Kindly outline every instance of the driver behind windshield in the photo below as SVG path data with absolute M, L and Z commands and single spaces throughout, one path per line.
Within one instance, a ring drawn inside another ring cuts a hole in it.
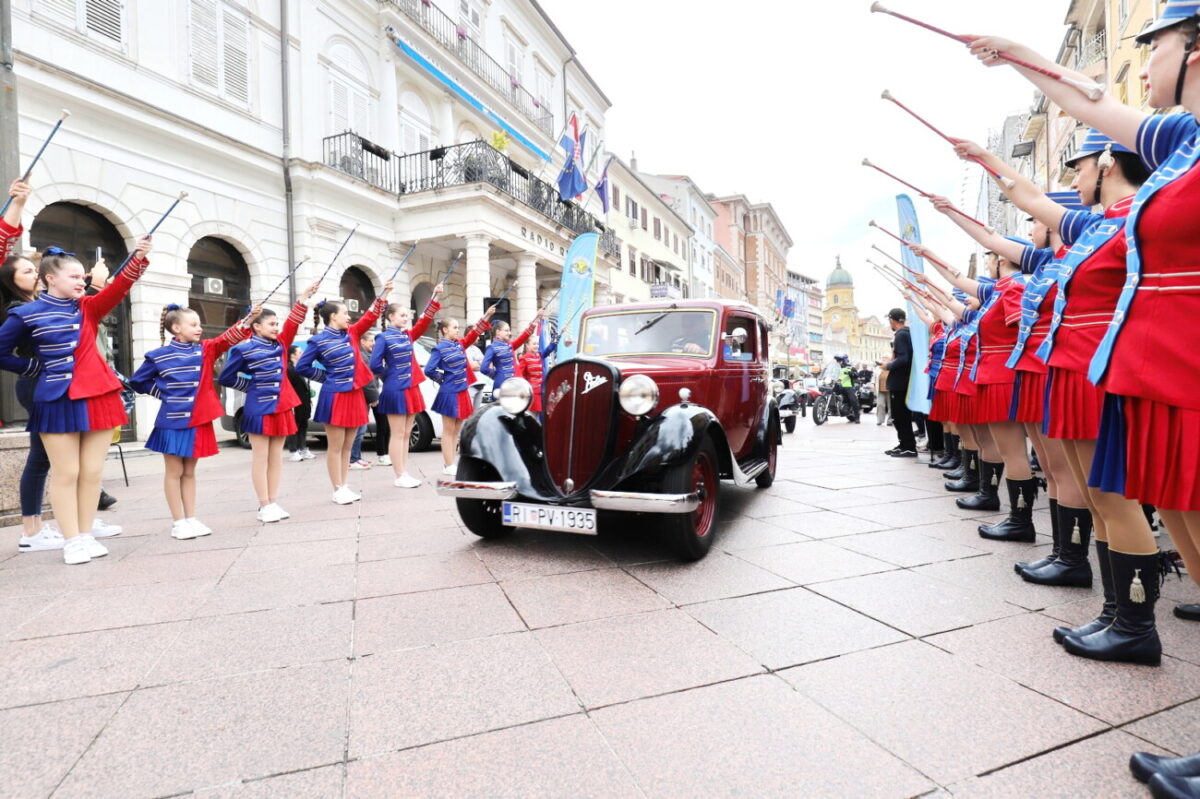
M 683 313 L 682 318 L 682 334 L 673 341 L 670 348 L 672 352 L 680 352 L 690 354 L 707 354 L 710 348 L 711 340 L 711 315 L 706 313 Z

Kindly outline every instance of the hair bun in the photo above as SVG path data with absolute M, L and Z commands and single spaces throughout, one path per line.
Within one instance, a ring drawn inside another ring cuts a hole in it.
M 165 310 L 169 312 L 172 311 L 176 311 L 181 309 L 180 305 L 175 303 L 171 303 L 165 306 Z
M 315 307 L 317 308 L 321 308 L 325 306 L 327 304 L 327 300 L 323 299 L 317 303 Z

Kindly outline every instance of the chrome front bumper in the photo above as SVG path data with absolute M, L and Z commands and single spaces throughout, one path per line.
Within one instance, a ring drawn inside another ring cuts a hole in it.
M 438 495 L 458 498 L 488 500 L 506 500 L 515 498 L 517 494 L 516 482 L 463 481 L 439 479 L 435 490 Z
M 695 492 L 684 494 L 664 494 L 615 491 L 591 490 L 589 494 L 592 506 L 598 509 L 616 511 L 662 513 L 690 513 L 698 508 L 701 500 L 699 494 Z

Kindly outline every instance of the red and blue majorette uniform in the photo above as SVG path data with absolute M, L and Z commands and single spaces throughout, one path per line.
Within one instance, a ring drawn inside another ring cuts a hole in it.
M 122 384 L 97 349 L 97 332 L 102 319 L 116 308 L 148 266 L 149 261 L 137 255 L 96 294 L 78 299 L 62 299 L 44 292 L 31 302 L 12 308 L 0 329 L 0 368 L 24 375 L 37 375 L 33 408 L 27 427 L 27 431 L 42 433 L 68 433 L 110 429 L 127 424 L 128 418 L 121 397 Z M 36 356 L 32 359 L 12 355 L 19 342 L 27 339 L 32 341 Z M 47 248 L 45 255 L 56 254 L 56 248 Z
M 162 404 L 156 418 L 154 428 L 146 443 L 146 448 L 159 453 L 186 458 L 202 458 L 219 454 L 212 422 L 225 413 L 213 384 L 215 361 L 233 346 L 250 335 L 250 329 L 239 322 L 218 337 L 195 343 L 186 343 L 174 339 L 164 346 L 147 353 L 142 364 L 128 382 L 134 390 L 160 399 Z
M 1133 201 L 1130 196 L 1110 206 L 1098 223 L 1093 224 L 1077 239 L 1061 262 L 1051 328 L 1036 354 L 1050 367 L 1044 430 L 1052 439 L 1089 440 L 1098 438 L 1104 391 L 1089 381 L 1087 375 L 1089 365 L 1110 322 L 1125 278 L 1125 222 Z
M 1050 315 L 1040 312 L 1046 299 L 1053 301 L 1057 294 L 1058 272 L 1062 258 L 1069 250 L 1065 244 L 1056 251 L 1047 248 L 1035 249 L 1031 246 L 1026 248 L 1022 255 L 1022 271 L 1030 270 L 1022 293 L 1016 342 L 1007 360 L 1007 366 L 1016 370 L 1012 420 L 1022 423 L 1039 424 L 1044 422 L 1048 366 L 1035 354 L 1050 331 Z
M 1135 196 L 1122 240 L 1126 254 L 1115 312 L 1090 364 L 1089 377 L 1104 386 L 1109 395 L 1091 478 L 1094 485 L 1161 508 L 1184 511 L 1200 511 L 1200 355 L 1194 333 L 1200 313 L 1200 238 L 1196 222 L 1200 204 L 1200 125 L 1191 113 L 1147 117 L 1138 133 L 1137 148 L 1142 161 L 1155 171 Z
M 537 349 L 531 348 L 517 361 L 516 375 L 526 379 L 531 385 L 533 397 L 529 410 L 536 414 L 540 414 L 543 408 L 542 395 L 544 380 L 544 375 L 547 369 L 546 361 L 557 348 L 557 337 L 551 336 L 545 339 L 543 344 L 540 339 Z
M 961 362 L 964 342 L 961 336 L 963 323 L 958 321 L 951 325 L 945 336 L 944 354 L 936 376 L 931 375 L 931 382 L 934 387 L 931 409 L 929 415 L 935 421 L 955 423 L 962 423 L 965 414 L 964 403 L 967 398 L 956 391 L 955 381 Z M 965 380 L 960 384 L 965 388 L 974 386 L 969 380 Z
M 432 351 L 424 369 L 425 375 L 439 384 L 439 389 L 431 409 L 443 416 L 460 419 L 468 418 L 473 411 L 473 406 L 467 389 L 474 380 L 473 370 L 465 352 L 491 325 L 482 318 L 465 336 L 458 340 L 444 338 L 439 341 Z
M 504 382 L 515 374 L 516 359 L 513 351 L 520 349 L 533 334 L 537 326 L 536 319 L 517 337 L 508 341 L 493 340 L 486 350 L 479 369 L 483 374 L 493 379 L 492 391 L 494 396 Z
M 0 217 L 0 261 L 4 260 L 12 254 L 23 232 L 23 226 L 19 225 L 15 227 L 11 226 Z
M 369 416 L 363 388 L 374 379 L 370 369 L 362 358 L 360 346 L 361 336 L 374 325 L 387 305 L 386 298 L 380 296 L 362 317 L 344 330 L 335 330 L 327 327 L 309 339 L 305 351 L 296 364 L 297 373 L 322 384 L 313 416 L 314 421 L 339 427 L 354 428 L 367 424 Z
M 932 402 L 935 398 L 936 386 L 936 380 L 942 368 L 945 356 L 947 331 L 946 326 L 939 320 L 935 320 L 929 331 L 929 357 L 925 370 L 928 376 L 928 386 L 927 399 Z M 934 421 L 938 421 L 935 417 Z
M 419 385 L 425 378 L 419 367 L 413 345 L 413 340 L 421 337 L 428 328 L 441 306 L 434 300 L 429 303 L 421 316 L 408 331 L 389 327 L 378 335 L 371 356 L 369 365 L 372 372 L 382 377 L 382 388 L 376 411 L 388 415 L 406 415 L 418 413 L 426 409 Z
M 974 350 L 975 361 L 969 373 L 977 388 L 977 394 L 973 403 L 970 424 L 990 424 L 1011 421 L 1016 372 L 1005 364 L 1017 339 L 1017 323 L 1020 317 L 1020 304 L 1025 282 L 1025 275 L 1013 274 L 992 282 L 979 282 L 980 309 L 964 337 L 965 346 Z
M 255 334 L 232 348 L 225 365 L 217 379 L 218 384 L 246 393 L 246 400 L 242 412 L 241 429 L 243 433 L 278 437 L 296 434 L 297 427 L 293 409 L 301 402 L 287 377 L 288 353 L 300 325 L 307 317 L 307 306 L 301 301 L 293 305 L 278 335 L 274 340 Z

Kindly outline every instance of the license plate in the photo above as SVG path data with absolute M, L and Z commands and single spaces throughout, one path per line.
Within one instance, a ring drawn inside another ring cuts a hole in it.
M 585 508 L 568 508 L 505 501 L 502 507 L 502 523 L 508 526 L 547 529 L 594 535 L 598 534 L 596 518 L 597 510 Z

